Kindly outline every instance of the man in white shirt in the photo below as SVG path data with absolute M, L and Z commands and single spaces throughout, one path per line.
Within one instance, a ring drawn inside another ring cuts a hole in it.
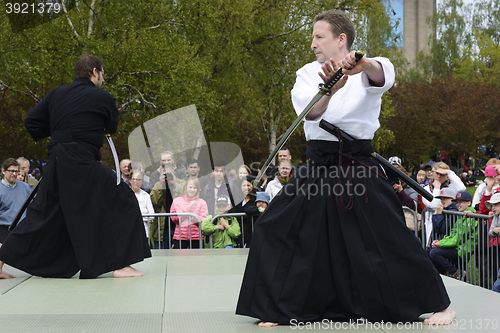
M 363 57 L 356 62 L 355 52 L 350 50 L 355 34 L 354 25 L 344 12 L 334 10 L 315 16 L 311 47 L 318 60 L 299 69 L 292 93 L 292 100 L 296 113 L 300 114 L 318 91 L 318 84 L 326 83 L 340 67 L 344 75 L 332 89 L 331 93 L 322 97 L 305 118 L 304 128 L 306 137 L 312 143 L 306 152 L 312 160 L 297 170 L 298 175 L 290 180 L 277 195 L 256 223 L 236 313 L 261 319 L 260 326 L 287 325 L 325 320 L 357 320 L 362 317 L 371 322 L 404 322 L 416 320 L 421 314 L 438 311 L 425 322 L 433 324 L 451 323 L 455 315 L 441 279 L 415 237 L 405 225 L 401 205 L 381 167 L 370 155 L 374 150 L 370 142 L 378 128 L 382 94 L 392 87 L 395 78 L 394 67 L 388 59 Z M 318 127 L 321 119 L 333 123 L 357 140 L 344 141 Z

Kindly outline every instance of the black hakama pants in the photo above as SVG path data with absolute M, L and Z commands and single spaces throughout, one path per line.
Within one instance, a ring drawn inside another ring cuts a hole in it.
M 50 147 L 47 164 L 36 196 L 26 211 L 26 216 L 9 235 L 0 250 L 0 260 L 14 267 L 36 276 L 59 278 L 70 278 L 80 271 L 80 278 L 94 278 L 104 273 L 123 268 L 151 256 L 137 200 L 132 190 L 124 183 L 116 184 L 116 174 L 97 160 L 90 150 L 83 145 L 72 143 L 59 143 Z
M 374 151 L 369 141 L 343 142 L 343 155 L 339 156 L 339 142 L 313 141 L 307 153 L 313 160 L 297 170 L 297 177 L 293 177 L 274 199 L 255 225 L 253 237 L 236 311 L 237 314 L 258 318 L 263 321 L 288 325 L 292 323 L 320 321 L 324 319 L 342 321 L 364 318 L 372 322 L 404 322 L 416 320 L 421 314 L 443 310 L 449 306 L 450 302 L 441 278 L 413 233 L 406 227 L 401 205 L 379 164 L 369 154 Z

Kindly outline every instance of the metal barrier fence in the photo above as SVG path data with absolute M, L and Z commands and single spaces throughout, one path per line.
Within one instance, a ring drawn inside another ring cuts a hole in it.
M 158 241 L 152 240 L 152 234 L 150 229 L 150 241 L 155 249 L 171 249 L 174 243 L 178 243 L 173 238 L 176 223 L 171 220 L 171 216 L 185 216 L 189 217 L 189 224 L 197 224 L 199 239 L 193 240 L 191 232 L 190 231 L 188 236 L 189 246 L 191 250 L 193 247 L 193 241 L 198 241 L 198 245 L 200 249 L 204 248 L 202 228 L 201 229 L 202 220 L 197 215 L 190 213 L 154 213 L 150 214 L 143 214 L 142 217 L 155 217 L 154 223 L 157 223 L 158 227 Z M 238 246 L 245 247 L 245 242 L 244 244 L 246 230 L 244 218 L 248 217 L 252 220 L 250 222 L 251 224 L 250 233 L 252 233 L 255 219 L 254 216 L 249 216 L 244 213 L 230 213 L 226 214 L 222 214 L 214 215 L 211 220 L 212 225 L 220 217 L 234 217 L 239 218 L 239 222 L 241 233 L 241 235 L 237 241 Z M 166 217 L 165 226 L 163 232 L 163 241 L 161 241 L 162 230 L 161 228 L 160 217 Z M 209 248 L 213 248 L 213 244 L 212 235 L 208 235 L 208 240 Z M 179 227 L 179 239 L 182 240 L 182 231 Z M 192 217 L 197 221 L 190 222 Z M 178 245 L 182 245 L 181 241 Z M 168 230 L 168 233 L 164 233 Z M 166 236 L 169 239 L 165 239 Z M 182 248 L 188 248 L 183 246 Z
M 190 213 L 154 213 L 150 214 L 143 214 L 142 217 L 155 217 L 155 221 L 158 226 L 158 241 L 153 241 L 153 248 L 158 249 L 171 249 L 173 244 L 173 233 L 175 228 L 171 228 L 172 224 L 171 217 L 174 216 L 178 216 L 179 218 L 186 215 L 189 219 L 190 230 L 188 238 L 189 238 L 189 248 L 192 249 L 193 247 L 191 229 L 191 224 L 198 224 L 199 236 L 198 242 L 199 244 L 199 248 L 203 248 L 203 241 L 201 229 L 201 219 L 197 215 Z M 161 228 L 160 217 L 164 217 L 168 218 L 168 228 L 163 229 L 163 234 Z M 183 248 L 182 245 L 182 228 L 179 227 L 179 248 Z M 165 237 L 168 236 L 168 245 L 164 242 L 166 242 Z M 192 223 L 191 218 L 193 218 L 197 221 L 193 222 Z M 150 229 L 150 242 L 152 237 Z M 165 233 L 166 230 L 170 230 L 168 234 Z M 163 235 L 163 242 L 161 240 Z
M 429 254 L 432 249 L 432 242 L 435 240 L 440 240 L 452 233 L 457 235 L 456 244 L 457 253 L 460 252 L 457 263 L 457 268 L 460 273 L 460 278 L 468 283 L 480 286 L 491 290 L 497 278 L 497 274 L 500 267 L 500 256 L 499 237 L 491 238 L 488 236 L 489 226 L 489 221 L 487 215 L 469 213 L 465 219 L 470 219 L 465 221 L 463 212 L 443 210 L 444 224 L 444 231 L 436 231 L 432 219 L 434 215 L 434 209 L 425 208 L 421 214 L 421 228 L 415 228 L 415 235 L 421 242 L 424 249 Z M 412 210 L 404 206 L 403 211 L 412 213 L 415 221 L 416 226 L 418 222 L 417 214 Z
M 420 221 L 415 211 L 407 207 L 403 207 L 404 211 L 413 214 L 415 230 L 415 235 L 421 242 L 424 249 L 429 254 L 432 249 L 432 241 L 441 239 L 452 232 L 456 234 L 457 239 L 456 243 L 457 252 L 461 252 L 456 263 L 462 279 L 468 283 L 491 289 L 497 277 L 497 273 L 500 267 L 500 237 L 492 238 L 488 236 L 489 227 L 487 215 L 473 214 L 467 214 L 468 223 L 463 223 L 464 213 L 462 212 L 443 210 L 445 221 L 445 232 L 437 232 L 434 228 L 432 221 L 434 209 L 425 208 L 422 212 Z M 172 248 L 173 229 L 171 217 L 176 216 L 180 217 L 185 216 L 189 218 L 189 224 L 197 224 L 198 230 L 198 239 L 194 239 L 189 231 L 189 248 L 193 248 L 193 241 L 198 241 L 198 248 L 203 249 L 203 237 L 200 218 L 194 214 L 188 213 L 156 213 L 154 214 L 144 214 L 143 217 L 155 217 L 158 224 L 158 235 L 161 235 L 161 226 L 159 222 L 159 217 L 166 217 L 165 224 L 169 226 L 164 228 L 170 231 L 163 235 L 169 237 L 161 242 L 153 241 L 154 248 L 167 249 Z M 241 247 L 245 247 L 245 233 L 252 233 L 255 220 L 253 216 L 249 216 L 244 213 L 217 214 L 211 218 L 212 225 L 221 217 L 235 217 L 239 219 L 241 235 L 236 243 Z M 244 218 L 251 218 L 251 229 L 245 228 Z M 209 247 L 213 248 L 212 234 L 208 236 Z M 179 237 L 182 241 L 182 231 L 179 227 Z M 183 242 L 178 242 L 182 246 Z

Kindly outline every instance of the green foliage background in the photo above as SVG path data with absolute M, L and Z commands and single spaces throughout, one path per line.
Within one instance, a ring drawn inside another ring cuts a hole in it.
M 104 60 L 106 76 L 105 89 L 115 96 L 121 113 L 119 131 L 114 137 L 120 158 L 128 157 L 127 138 L 130 132 L 144 122 L 166 112 L 194 103 L 198 110 L 207 141 L 224 141 L 239 144 L 246 164 L 265 159 L 281 135 L 296 117 L 289 96 L 295 80 L 295 71 L 308 62 L 315 60 L 310 48 L 311 22 L 315 15 L 325 10 L 336 8 L 348 11 L 358 30 L 354 49 L 361 49 L 369 56 L 388 56 L 396 66 L 399 81 L 384 98 L 380 128 L 374 140 L 375 148 L 387 156 L 397 154 L 417 164 L 421 157 L 445 147 L 451 151 L 467 150 L 473 152 L 479 143 L 498 139 L 490 124 L 483 126 L 485 116 L 491 118 L 498 109 L 499 56 L 497 27 L 499 19 L 498 3 L 483 0 L 471 11 L 464 10 L 462 1 L 448 0 L 431 21 L 437 32 L 430 45 L 431 53 L 420 55 L 416 68 L 408 68 L 400 50 L 390 46 L 394 36 L 389 13 L 380 0 L 248 0 L 230 1 L 224 0 L 160 1 L 82 0 L 55 1 L 64 8 L 58 13 L 15 15 L 2 10 L 0 16 L 0 158 L 26 156 L 39 167 L 46 157 L 46 142 L 34 143 L 24 128 L 23 119 L 27 112 L 50 91 L 58 86 L 72 82 L 74 62 L 83 51 L 95 54 Z M 299 128 L 287 144 L 295 158 L 305 158 L 306 143 Z M 108 147 L 103 147 L 103 163 L 113 166 Z M 38 5 L 41 1 L 24 1 Z

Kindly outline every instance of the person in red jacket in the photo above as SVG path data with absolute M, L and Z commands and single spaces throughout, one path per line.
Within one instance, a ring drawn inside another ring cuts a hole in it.
M 484 287 L 491 287 L 494 281 L 499 268 L 497 256 L 498 252 L 498 238 L 490 238 L 487 234 L 493 220 L 485 220 L 479 226 L 479 238 L 476 253 L 478 253 L 478 259 L 476 263 L 479 270 L 484 274 L 485 278 L 480 278 L 480 285 Z M 485 203 L 490 200 L 493 194 L 500 192 L 500 187 L 493 188 L 500 177 L 500 165 L 488 165 L 486 175 L 488 175 L 485 180 L 486 184 L 486 188 L 481 198 L 479 206 L 478 214 L 489 215 L 491 211 Z M 492 172 L 496 172 L 496 176 L 492 176 Z

